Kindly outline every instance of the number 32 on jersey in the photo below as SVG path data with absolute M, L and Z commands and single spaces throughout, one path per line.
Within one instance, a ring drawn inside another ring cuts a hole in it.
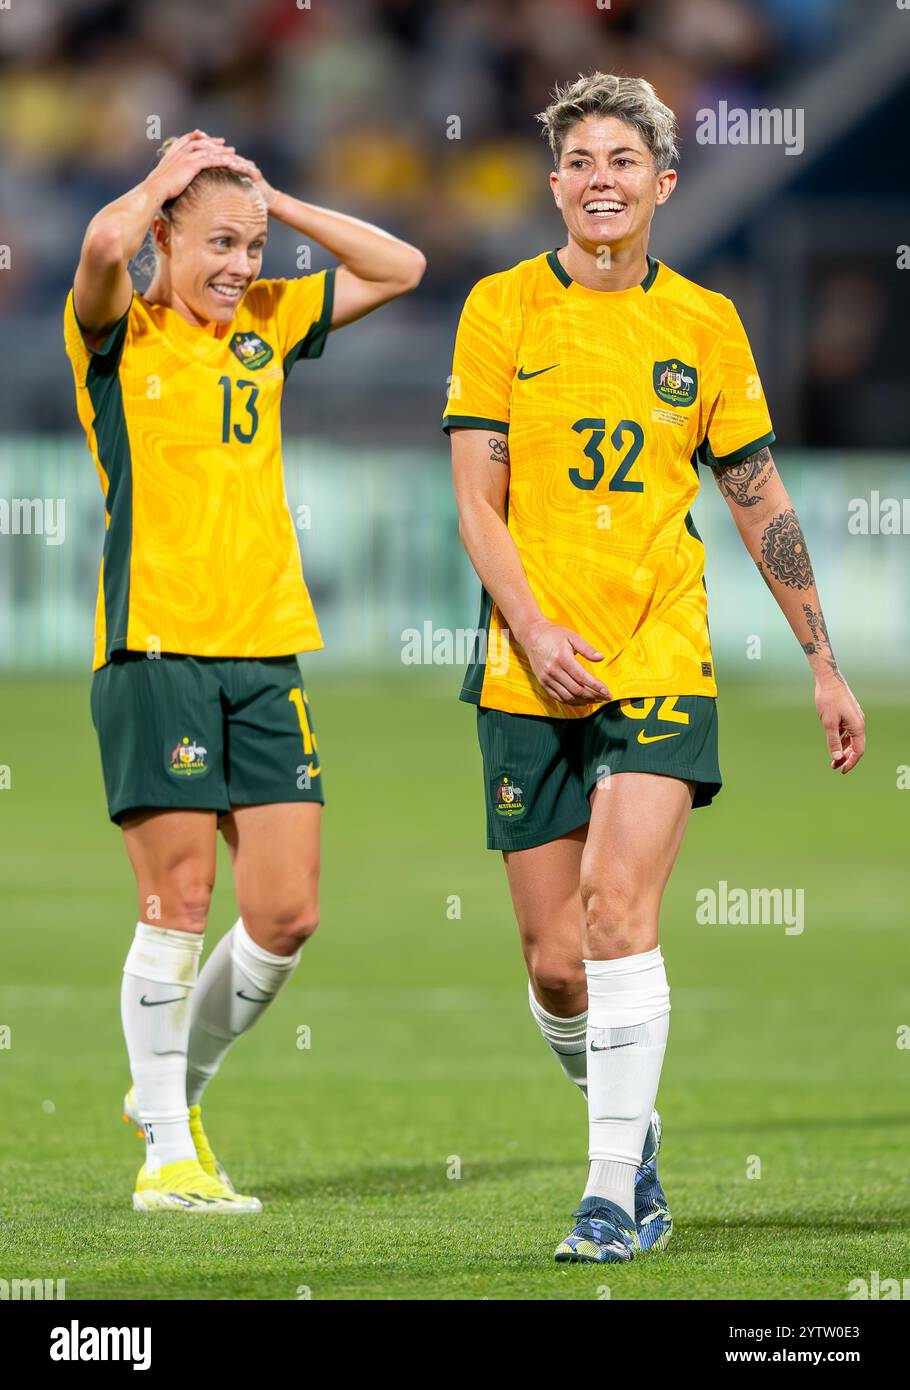
M 644 431 L 637 422 L 622 418 L 610 434 L 610 445 L 619 458 L 610 462 L 611 474 L 606 487 L 610 492 L 643 492 L 644 482 L 630 474 L 644 446 Z M 575 466 L 569 469 L 569 478 L 573 485 L 582 490 L 591 491 L 598 487 L 607 472 L 608 465 L 601 448 L 606 437 L 607 427 L 605 419 L 583 418 L 573 424 L 571 429 L 580 434 L 591 433 L 582 451 L 592 466 L 583 470 Z

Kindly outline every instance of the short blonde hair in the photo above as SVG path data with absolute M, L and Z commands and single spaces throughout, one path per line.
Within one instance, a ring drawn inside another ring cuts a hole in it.
M 558 166 L 567 133 L 573 125 L 589 116 L 614 117 L 634 128 L 650 150 L 658 174 L 670 168 L 678 158 L 678 129 L 675 114 L 658 97 L 653 86 L 645 79 L 605 74 L 598 71 L 586 75 L 580 74 L 577 80 L 554 88 L 550 105 L 536 117 L 541 123 Z

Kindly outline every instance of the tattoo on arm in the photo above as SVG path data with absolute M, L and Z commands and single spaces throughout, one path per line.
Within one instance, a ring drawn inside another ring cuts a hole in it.
M 827 646 L 829 650 L 831 646 L 823 615 L 820 610 L 816 612 L 810 605 L 804 603 L 802 607 L 811 636 L 811 640 L 803 644 L 803 650 L 808 654 L 813 654 L 819 651 L 822 645 Z
M 761 489 L 767 484 L 775 470 L 770 450 L 766 447 L 736 463 L 717 466 L 714 470 L 716 481 L 723 495 L 742 508 L 754 507 L 761 499 Z
M 815 580 L 803 531 L 794 510 L 790 507 L 770 521 L 762 533 L 761 546 L 761 559 L 757 561 L 758 569 L 770 590 L 774 592 L 771 578 L 789 588 L 803 590 L 813 588 Z M 840 683 L 846 683 L 837 665 L 821 608 L 816 609 L 809 603 L 802 603 L 801 607 L 806 621 L 808 640 L 800 642 L 806 656 L 821 656 Z
M 508 443 L 506 439 L 499 437 L 491 437 L 488 441 L 490 449 L 490 461 L 504 463 L 507 467 L 510 463 Z
M 809 589 L 814 583 L 814 576 L 804 535 L 796 514 L 791 507 L 770 521 L 763 531 L 761 543 L 761 557 L 768 574 L 787 587 L 799 589 Z
M 810 640 L 801 644 L 804 652 L 808 655 L 823 655 L 834 676 L 844 684 L 844 678 L 840 672 L 831 645 L 824 618 L 820 608 L 816 611 L 808 604 L 803 603 L 802 608 L 810 635 Z

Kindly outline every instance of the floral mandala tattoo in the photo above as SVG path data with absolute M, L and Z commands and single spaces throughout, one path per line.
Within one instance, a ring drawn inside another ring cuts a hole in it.
M 789 509 L 769 523 L 764 532 L 762 540 L 762 558 L 769 573 L 780 582 L 791 588 L 808 589 L 815 581 L 806 543 L 800 524 L 793 509 Z

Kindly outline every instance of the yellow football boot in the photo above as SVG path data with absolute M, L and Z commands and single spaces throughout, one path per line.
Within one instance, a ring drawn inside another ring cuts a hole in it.
M 223 1167 L 214 1155 L 203 1127 L 201 1115 L 201 1105 L 197 1104 L 189 1108 L 189 1125 L 199 1162 L 205 1172 L 216 1178 L 231 1192 L 236 1192 L 234 1186 Z
M 225 1170 L 214 1154 L 203 1127 L 201 1116 L 201 1106 L 197 1104 L 189 1108 L 189 1122 L 198 1160 L 204 1171 L 210 1176 L 218 1179 L 231 1192 L 237 1191 Z M 135 1100 L 135 1088 L 131 1087 L 124 1097 L 122 1118 L 125 1123 L 133 1123 L 137 1137 L 144 1140 L 145 1136 Z
M 139 1171 L 133 1198 L 134 1209 L 145 1213 L 169 1211 L 178 1211 L 190 1214 L 253 1214 L 261 1211 L 261 1203 L 257 1198 L 238 1194 L 227 1189 L 222 1182 L 206 1173 L 198 1160 L 182 1160 L 161 1166 L 157 1171 L 149 1172 L 145 1165 Z

